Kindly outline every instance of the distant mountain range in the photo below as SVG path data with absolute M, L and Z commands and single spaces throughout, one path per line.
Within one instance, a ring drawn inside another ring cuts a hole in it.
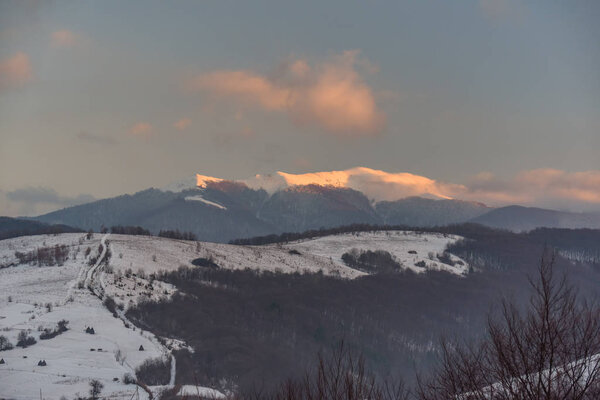
M 14 237 L 44 234 L 66 233 L 73 232 L 80 232 L 83 230 L 60 224 L 56 225 L 52 225 L 36 221 L 16 218 L 4 217 L 0 217 L 0 240 Z
M 226 242 L 233 239 L 340 226 L 357 223 L 429 227 L 469 222 L 474 222 L 493 227 L 517 231 L 529 230 L 538 227 L 573 228 L 577 227 L 600 228 L 600 214 L 581 214 L 515 206 L 493 209 L 481 203 L 447 199 L 435 199 L 412 196 L 393 201 L 373 201 L 361 192 L 347 187 L 325 184 L 292 185 L 284 186 L 268 191 L 259 187 L 251 188 L 245 183 L 203 177 L 198 188 L 191 181 L 177 184 L 162 190 L 153 188 L 130 195 L 125 195 L 67 208 L 36 217 L 36 221 L 51 224 L 62 224 L 87 230 L 118 225 L 131 225 L 140 226 L 156 233 L 162 229 L 174 229 L 192 232 L 202 241 Z
M 539 227 L 556 228 L 589 228 L 600 229 L 600 213 L 577 213 L 560 211 L 531 207 L 526 207 L 513 205 L 492 210 L 471 220 L 472 222 L 496 228 L 514 231 L 528 231 Z

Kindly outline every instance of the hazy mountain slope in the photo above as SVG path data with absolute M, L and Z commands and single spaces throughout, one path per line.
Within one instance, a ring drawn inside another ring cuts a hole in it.
M 264 221 L 257 219 L 253 212 L 246 209 L 233 207 L 224 209 L 202 202 L 181 198 L 171 201 L 168 205 L 152 210 L 138 217 L 132 224 L 141 226 L 156 233 L 162 229 L 176 229 L 183 231 L 195 233 L 200 240 L 220 242 L 226 242 L 234 238 L 268 234 L 278 229 Z
M 169 192 L 165 192 L 155 189 L 148 189 L 131 195 L 124 195 L 112 198 L 100 200 L 93 202 L 56 211 L 37 217 L 38 221 L 49 223 L 61 223 L 76 226 L 85 229 L 91 229 L 98 230 L 102 226 L 123 225 L 134 224 L 141 216 L 167 205 L 182 195 Z
M 64 224 L 84 229 L 99 230 L 102 226 L 127 225 L 140 226 L 156 233 L 162 229 L 176 229 L 195 233 L 199 240 L 225 242 L 235 239 L 290 232 L 300 232 L 312 229 L 329 228 L 359 223 L 426 227 L 471 222 L 493 227 L 518 231 L 544 227 L 577 228 L 586 227 L 595 228 L 600 227 L 600 214 L 580 214 L 514 206 L 494 210 L 480 203 L 455 200 L 436 200 L 418 197 L 409 197 L 394 201 L 382 201 L 374 204 L 361 192 L 346 187 L 314 185 L 292 186 L 270 193 L 263 189 L 253 189 L 241 182 L 220 180 L 204 182 L 201 188 L 190 189 L 185 187 L 180 191 L 149 189 L 130 195 L 120 196 L 60 210 L 37 217 L 37 221 L 52 224 Z
M 274 228 L 267 223 L 256 218 L 252 209 L 245 206 L 243 195 L 240 200 L 222 191 L 209 190 L 205 191 L 191 190 L 178 193 L 153 189 L 149 189 L 132 195 L 126 195 L 94 202 L 57 211 L 37 217 L 38 221 L 50 223 L 63 223 L 89 229 L 99 230 L 102 226 L 109 227 L 115 225 L 132 225 L 141 226 L 156 233 L 162 229 L 176 229 L 194 232 L 200 239 L 216 241 L 226 241 L 238 237 L 259 235 L 273 232 Z M 223 203 L 222 208 L 215 206 L 219 201 Z M 250 194 L 258 194 L 252 190 Z
M 29 235 L 34 235 L 54 233 L 78 232 L 82 230 L 65 225 L 51 225 L 37 221 L 6 217 L 0 217 L 0 240 L 15 237 Z
M 491 227 L 516 231 L 525 231 L 534 229 L 539 227 L 558 228 L 600 228 L 600 214 L 588 213 L 575 213 L 558 211 L 539 208 L 518 206 L 507 206 L 509 207 L 498 208 L 480 216 L 472 219 L 471 222 L 477 223 Z
M 175 192 L 150 189 L 135 194 L 116 197 L 61 210 L 37 217 L 38 221 L 50 223 L 63 223 L 94 230 L 115 225 L 134 225 L 141 226 L 155 233 L 162 229 L 176 229 L 193 232 L 202 240 L 225 242 L 235 238 L 256 236 L 287 231 L 301 231 L 313 228 L 330 227 L 355 223 L 382 223 L 363 193 L 350 189 L 318 186 L 314 185 L 284 189 L 270 196 L 262 189 L 252 190 L 243 184 L 224 181 L 209 183 L 205 188 Z
M 489 212 L 490 208 L 481 203 L 456 200 L 436 200 L 417 197 L 410 197 L 394 201 L 383 201 L 376 204 L 375 209 L 385 224 L 392 225 L 418 226 L 422 227 L 446 225 L 464 222 Z
M 350 189 L 328 186 L 309 185 L 305 186 L 297 186 L 276 192 L 266 201 L 259 213 L 260 218 L 266 220 L 283 231 L 301 231 L 312 229 L 345 225 L 353 223 L 366 223 L 377 224 L 382 222 L 371 206 L 367 198 L 360 192 Z

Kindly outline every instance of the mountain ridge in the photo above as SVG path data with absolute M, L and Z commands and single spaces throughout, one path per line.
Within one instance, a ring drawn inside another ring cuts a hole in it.
M 551 228 L 589 228 L 596 229 L 600 228 L 600 213 L 580 213 L 554 210 L 535 207 L 529 207 L 518 205 L 511 205 L 509 206 L 497 208 L 483 215 L 473 218 L 470 222 L 477 223 L 495 228 L 512 230 L 513 231 L 529 231 L 540 227 Z
M 222 242 L 243 238 L 335 227 L 354 224 L 429 227 L 472 222 L 495 228 L 517 231 L 526 231 L 541 227 L 560 228 L 600 228 L 600 214 L 566 212 L 532 207 L 514 206 L 494 208 L 480 202 L 437 197 L 428 185 L 437 183 L 426 178 L 404 173 L 394 174 L 362 167 L 347 170 L 294 175 L 280 172 L 266 176 L 257 175 L 249 180 L 230 180 L 202 175 L 176 182 L 161 189 L 150 188 L 136 193 L 118 196 L 60 210 L 32 218 L 43 223 L 68 225 L 87 230 L 118 225 L 133 225 L 142 227 L 156 233 L 166 228 L 194 233 L 200 240 Z M 408 184 L 410 191 L 417 188 L 422 195 L 403 195 Z M 392 194 L 391 201 L 384 198 Z M 366 187 L 366 192 L 356 188 Z

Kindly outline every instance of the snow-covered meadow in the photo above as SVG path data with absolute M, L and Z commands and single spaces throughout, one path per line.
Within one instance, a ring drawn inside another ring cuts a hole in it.
M 135 272 L 140 268 L 147 274 L 165 270 L 173 270 L 181 266 L 191 266 L 190 261 L 196 258 L 212 258 L 214 262 L 222 268 L 231 269 L 250 269 L 262 271 L 279 271 L 285 273 L 310 273 L 321 272 L 325 274 L 351 279 L 364 275 L 364 272 L 347 267 L 341 258 L 344 253 L 354 248 L 361 250 L 383 250 L 389 252 L 407 268 L 417 272 L 423 272 L 427 270 L 443 270 L 457 274 L 466 274 L 468 265 L 457 257 L 450 255 L 451 259 L 456 262 L 454 266 L 445 263 L 437 259 L 437 255 L 443 253 L 447 245 L 461 239 L 457 236 L 438 233 L 424 233 L 404 231 L 378 231 L 334 235 L 288 243 L 259 246 L 245 246 L 216 243 L 182 241 L 156 237 L 117 235 L 111 235 L 111 246 L 113 253 L 111 264 L 114 268 L 124 271 L 130 268 Z M 414 265 L 422 261 L 426 265 L 422 267 Z
M 450 259 L 454 262 L 454 266 L 438 260 L 437 256 L 443 253 L 447 245 L 462 238 L 458 236 L 436 233 L 424 233 L 408 231 L 379 231 L 377 232 L 361 232 L 327 236 L 314 239 L 285 244 L 284 248 L 297 250 L 302 253 L 306 253 L 316 257 L 321 257 L 332 260 L 338 266 L 345 267 L 342 257 L 343 254 L 353 249 L 374 251 L 379 250 L 387 251 L 406 268 L 419 273 L 429 270 L 442 270 L 460 275 L 468 273 L 468 265 L 458 257 L 449 254 Z
M 126 373 L 135 376 L 135 368 L 148 359 L 168 356 L 167 351 L 152 333 L 144 332 L 128 323 L 125 318 L 115 318 L 103 304 L 101 299 L 86 287 L 91 283 L 113 295 L 118 294 L 119 290 L 110 275 L 100 270 L 93 273 L 94 267 L 102 268 L 100 261 L 89 266 L 88 258 L 97 253 L 102 236 L 97 234 L 91 239 L 85 239 L 83 234 L 62 234 L 25 237 L 0 241 L 0 263 L 11 267 L 0 268 L 0 335 L 5 337 L 15 347 L 11 350 L 0 351 L 0 359 L 5 360 L 0 366 L 0 398 L 21 399 L 39 398 L 41 394 L 44 399 L 74 398 L 88 395 L 90 381 L 97 378 L 104 386 L 103 397 L 115 399 L 129 399 L 137 391 L 143 400 L 148 394 L 133 384 L 124 384 L 123 379 Z M 62 243 L 70 248 L 69 259 L 61 266 L 16 265 L 15 251 L 26 251 L 45 246 L 51 246 Z M 40 336 L 44 329 L 54 330 L 60 320 L 68 320 L 68 330 L 50 339 L 41 340 Z M 25 348 L 17 347 L 18 334 L 24 331 L 38 342 Z M 131 276 L 129 284 L 133 287 L 143 287 L 140 279 Z M 85 333 L 88 327 L 94 328 L 94 334 Z M 88 248 L 93 249 L 86 258 L 84 250 Z M 164 296 L 164 287 L 155 285 Z M 45 361 L 45 366 L 38 366 L 39 361 Z M 97 282 L 89 282 L 90 277 Z

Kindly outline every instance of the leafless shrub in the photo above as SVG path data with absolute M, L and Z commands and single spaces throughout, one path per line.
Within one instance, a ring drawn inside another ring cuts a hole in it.
M 272 393 L 264 393 L 259 389 L 250 394 L 242 395 L 241 399 L 294 400 L 357 400 L 361 399 L 376 400 L 408 400 L 409 393 L 402 381 L 394 383 L 379 380 L 367 371 L 363 357 L 354 357 L 342 343 L 330 356 L 326 357 L 321 353 L 317 356 L 316 367 L 312 371 L 308 371 L 302 378 L 288 380 Z
M 460 399 L 465 400 L 483 399 L 498 400 L 520 399 L 525 400 L 583 400 L 600 398 L 600 315 L 598 307 L 578 299 L 574 288 L 566 280 L 555 276 L 553 258 L 542 259 L 538 272 L 538 279 L 530 281 L 533 292 L 527 311 L 521 311 L 512 303 L 505 300 L 502 304 L 500 318 L 489 318 L 486 339 L 479 346 L 456 346 L 446 342 L 443 346 L 443 356 L 440 365 L 429 380 L 420 379 L 418 396 L 420 400 Z

